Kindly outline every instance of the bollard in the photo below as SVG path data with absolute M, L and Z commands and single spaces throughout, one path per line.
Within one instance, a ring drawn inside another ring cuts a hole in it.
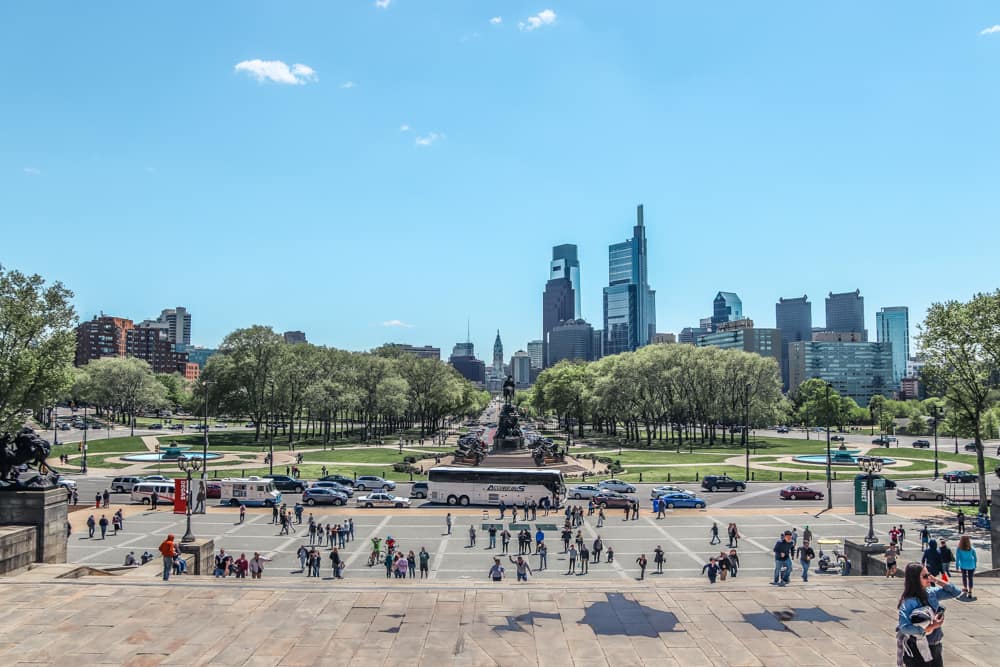
M 833 480 L 835 481 L 837 478 L 837 472 L 835 471 L 833 471 Z
M 642 483 L 643 481 L 643 474 L 640 470 L 639 477 L 639 482 Z
M 808 469 L 806 472 L 806 481 L 809 481 L 810 479 L 810 475 Z
M 355 482 L 357 479 L 357 472 L 355 471 L 353 471 L 353 475 Z
M 751 471 L 751 481 L 755 481 L 755 471 Z
M 412 469 L 409 473 L 409 481 L 412 482 L 413 480 L 413 474 Z
M 779 471 L 779 481 L 783 481 L 783 472 L 781 471 Z
M 696 470 L 695 476 L 695 480 L 693 481 L 699 481 L 699 474 Z
M 667 483 L 671 482 L 671 474 L 672 473 L 668 472 Z

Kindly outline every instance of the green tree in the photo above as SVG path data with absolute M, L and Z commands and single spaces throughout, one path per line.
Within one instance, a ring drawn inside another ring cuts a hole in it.
M 73 294 L 58 282 L 46 287 L 43 279 L 37 275 L 27 276 L 17 271 L 6 271 L 0 265 L 0 432 L 14 431 L 24 424 L 23 410 L 30 408 L 39 411 L 62 397 L 73 381 L 71 369 L 75 349 L 74 326 L 77 318 L 70 302 Z

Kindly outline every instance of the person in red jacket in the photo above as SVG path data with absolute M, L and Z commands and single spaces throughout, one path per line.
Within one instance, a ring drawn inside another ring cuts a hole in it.
M 174 541 L 175 538 L 173 534 L 169 534 L 159 547 L 163 560 L 163 580 L 168 582 L 173 566 L 174 558 L 177 554 L 177 550 Z

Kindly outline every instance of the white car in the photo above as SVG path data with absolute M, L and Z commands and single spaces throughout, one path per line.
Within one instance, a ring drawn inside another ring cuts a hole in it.
M 584 484 L 582 485 L 574 486 L 568 490 L 568 497 L 574 499 L 589 499 L 600 493 L 601 489 L 595 485 Z
M 150 475 L 142 478 L 141 481 L 144 482 L 160 482 L 173 483 L 173 479 L 167 478 L 161 475 Z
M 67 489 L 68 490 L 72 490 L 76 488 L 77 484 L 74 480 L 61 476 L 59 476 L 56 481 L 56 485 Z
M 599 488 L 603 490 L 607 490 L 625 494 L 633 494 L 636 492 L 636 488 L 632 485 L 623 481 L 614 479 L 608 479 L 599 483 Z
M 671 485 L 662 485 L 653 488 L 650 493 L 650 499 L 656 499 L 664 495 L 678 493 L 682 493 L 691 495 L 691 492 L 679 487 Z
M 389 507 L 402 508 L 410 506 L 410 499 L 382 492 L 377 492 L 357 497 L 356 502 L 359 507 L 365 507 L 369 508 L 376 507 Z

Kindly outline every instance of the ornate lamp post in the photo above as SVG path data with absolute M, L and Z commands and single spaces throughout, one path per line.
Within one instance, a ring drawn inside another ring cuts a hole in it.
M 830 425 L 831 421 L 830 398 L 830 393 L 832 386 L 829 382 L 825 382 L 825 402 L 827 422 L 826 427 L 826 447 L 827 451 L 826 466 L 826 478 L 828 510 L 832 510 L 833 506 L 832 501 L 832 472 L 831 468 L 832 462 Z
M 940 406 L 935 404 L 933 407 L 934 431 L 934 479 L 937 480 L 939 476 L 938 435 L 938 424 L 940 420 Z
M 205 403 L 203 429 L 203 456 L 201 460 L 203 464 L 207 461 L 207 451 L 209 443 L 208 413 L 209 411 L 209 386 L 217 383 L 213 381 L 204 380 L 203 384 L 205 393 Z M 207 465 L 202 465 L 202 484 L 204 488 L 207 483 Z
M 188 543 L 192 542 L 196 539 L 192 531 L 191 523 L 192 507 L 192 473 L 202 468 L 202 461 L 196 458 L 190 458 L 186 456 L 181 456 L 178 460 L 178 468 L 187 475 L 186 500 L 186 531 L 184 535 L 181 539 L 181 543 Z
M 750 457 L 749 434 L 750 423 L 749 414 L 749 401 L 752 384 L 748 381 L 745 385 L 744 404 L 744 415 L 745 419 L 742 431 L 743 443 L 745 450 L 745 481 L 750 482 Z
M 883 465 L 883 459 L 876 457 L 858 457 L 858 463 L 859 469 L 863 472 L 867 474 L 866 487 L 866 496 L 868 509 L 869 523 L 869 532 L 865 539 L 867 544 L 871 544 L 877 542 L 877 538 L 875 537 L 873 520 L 874 514 L 874 491 L 873 487 L 874 475 L 882 471 Z

